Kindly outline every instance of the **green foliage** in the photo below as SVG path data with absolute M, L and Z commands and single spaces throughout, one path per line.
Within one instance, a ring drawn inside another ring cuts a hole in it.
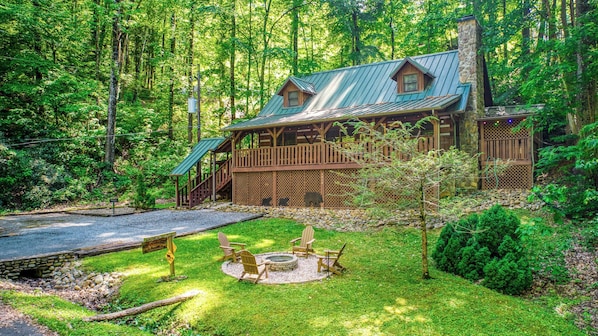
M 436 244 L 436 247 L 432 254 L 432 257 L 439 269 L 450 273 L 459 274 L 458 269 L 459 263 L 461 259 L 462 250 L 466 247 L 471 238 L 479 220 L 478 215 L 474 213 L 465 218 L 460 219 L 457 223 L 449 223 L 444 227 Z
M 470 238 L 466 247 L 460 250 L 460 259 L 457 264 L 456 273 L 471 281 L 476 281 L 480 279 L 484 276 L 484 268 L 491 259 L 491 254 L 489 250 L 486 246 L 482 247 L 480 245 L 474 238 Z
M 455 223 L 448 223 L 441 233 L 432 256 L 440 270 L 461 276 L 471 281 L 483 279 L 482 284 L 489 288 L 508 294 L 519 294 L 530 288 L 532 281 L 532 275 L 531 268 L 527 262 L 527 257 L 518 232 L 520 221 L 513 213 L 507 211 L 498 204 L 478 215 L 473 214 Z
M 491 260 L 488 264 L 484 266 L 484 279 L 482 283 L 485 286 L 489 288 L 506 294 L 513 295 L 520 294 L 531 287 L 533 278 L 528 264 L 524 257 L 517 259 L 514 254 L 509 253 L 501 259 L 495 258 Z
M 566 146 L 546 147 L 540 151 L 540 159 L 537 166 L 539 173 L 552 176 L 551 183 L 543 186 L 537 186 L 533 189 L 535 195 L 552 206 L 555 211 L 561 213 L 568 218 L 580 220 L 585 219 L 590 219 L 598 215 L 598 122 L 584 126 L 581 131 L 579 140 L 573 145 Z
M 144 175 L 142 173 L 138 173 L 136 179 L 136 193 L 134 198 L 134 202 L 133 204 L 135 208 L 140 209 L 149 209 L 155 207 L 155 199 L 152 195 L 147 192 L 147 187 L 144 179 Z
M 522 223 L 518 230 L 518 232 L 528 258 L 533 275 L 545 282 L 559 284 L 564 284 L 569 280 L 569 276 L 564 256 L 566 250 L 570 248 L 571 237 L 565 233 L 568 229 L 563 225 L 557 225 L 551 224 L 549 220 L 541 217 L 534 217 Z
M 3 303 L 9 305 L 27 315 L 33 318 L 34 321 L 46 326 L 51 330 L 61 335 L 83 336 L 88 335 L 151 335 L 151 333 L 147 333 L 134 326 L 123 324 L 119 324 L 108 322 L 86 322 L 82 321 L 83 318 L 93 315 L 93 313 L 79 305 L 60 298 L 56 296 L 43 294 L 37 291 L 30 293 L 24 293 L 13 291 L 6 291 L 0 290 L 0 298 Z
M 476 229 L 476 238 L 481 246 L 485 246 L 490 250 L 492 257 L 500 257 L 504 256 L 499 253 L 499 247 L 507 235 L 514 239 L 519 240 L 516 231 L 520 223 L 519 219 L 512 213 L 508 212 L 501 206 L 497 204 L 481 214 Z
M 586 227 L 583 228 L 581 232 L 582 242 L 589 250 L 594 251 L 598 248 L 598 216 L 593 219 L 587 222 Z

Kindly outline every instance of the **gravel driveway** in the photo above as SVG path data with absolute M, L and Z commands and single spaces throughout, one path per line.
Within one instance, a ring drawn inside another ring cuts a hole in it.
M 229 212 L 221 212 L 208 209 L 202 210 L 161 210 L 129 215 L 110 217 L 102 217 L 59 213 L 0 217 L 0 247 L 0 259 L 10 259 L 69 250 L 88 249 L 92 247 L 104 245 L 112 245 L 116 246 L 142 242 L 143 238 L 169 232 L 175 231 L 177 236 L 189 234 L 259 217 L 253 214 Z

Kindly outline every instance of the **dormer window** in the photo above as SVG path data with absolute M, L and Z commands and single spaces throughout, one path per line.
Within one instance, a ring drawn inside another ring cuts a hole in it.
M 313 84 L 301 79 L 291 76 L 282 86 L 276 94 L 283 97 L 282 103 L 284 107 L 296 107 L 301 106 L 312 96 L 316 94 L 316 92 Z
M 435 77 L 429 70 L 409 57 L 406 57 L 391 74 L 390 78 L 397 82 L 397 93 L 414 93 L 423 91 Z
M 418 88 L 418 76 L 417 72 L 412 74 L 404 74 L 403 77 L 403 91 L 406 92 L 412 92 L 419 91 Z
M 299 106 L 299 91 L 288 91 L 288 106 L 290 107 Z

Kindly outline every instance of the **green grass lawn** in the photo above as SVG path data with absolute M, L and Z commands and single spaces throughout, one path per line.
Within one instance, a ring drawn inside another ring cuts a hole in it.
M 342 264 L 349 269 L 344 275 L 313 283 L 285 285 L 257 285 L 237 280 L 221 272 L 217 259 L 221 256 L 216 230 L 176 240 L 176 272 L 189 278 L 178 282 L 156 282 L 170 273 L 163 251 L 144 254 L 139 249 L 88 258 L 84 260 L 85 267 L 99 271 L 118 271 L 127 274 L 114 308 L 126 308 L 177 295 L 192 289 L 199 289 L 202 294 L 184 303 L 156 309 L 128 319 L 129 326 L 117 326 L 125 333 L 134 334 L 142 329 L 152 333 L 178 326 L 184 335 L 583 335 L 572 322 L 557 315 L 553 310 L 523 299 L 502 295 L 454 276 L 431 269 L 432 280 L 421 280 L 421 251 L 419 230 L 403 229 L 364 233 L 343 233 L 316 229 L 315 252 L 336 248 L 347 242 Z M 300 236 L 303 226 L 289 220 L 263 219 L 231 225 L 220 229 L 233 241 L 245 242 L 252 253 L 288 250 L 290 239 Z M 57 318 L 75 329 L 63 329 L 41 321 L 66 335 L 71 335 L 81 328 L 89 328 L 90 323 L 82 323 L 79 318 L 91 314 L 82 308 L 61 303 L 58 312 L 71 310 L 75 313 Z M 4 292 L 4 300 L 20 306 L 19 301 L 32 300 L 25 296 Z M 97 323 L 107 335 L 117 333 L 104 323 Z M 439 232 L 434 230 L 431 234 L 430 252 Z M 104 332 L 97 326 L 93 334 L 98 335 Z

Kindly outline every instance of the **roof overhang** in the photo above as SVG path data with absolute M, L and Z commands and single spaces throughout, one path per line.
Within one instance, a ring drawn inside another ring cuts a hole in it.
M 403 115 L 429 111 L 436 111 L 443 110 L 460 101 L 462 95 L 457 94 L 440 97 L 429 97 L 424 99 L 411 101 L 384 103 L 350 107 L 329 110 L 309 111 L 303 111 L 299 113 L 286 115 L 272 115 L 263 117 L 259 117 L 223 128 L 224 131 L 237 131 L 261 129 L 273 127 L 306 125 L 321 122 L 330 122 L 347 120 L 359 118 L 367 118 L 397 115 Z
M 500 120 L 515 118 L 523 118 L 527 117 L 544 108 L 544 104 L 536 104 L 534 105 L 521 105 L 499 106 L 491 106 L 485 108 L 485 113 L 484 117 L 478 118 L 477 121 Z

